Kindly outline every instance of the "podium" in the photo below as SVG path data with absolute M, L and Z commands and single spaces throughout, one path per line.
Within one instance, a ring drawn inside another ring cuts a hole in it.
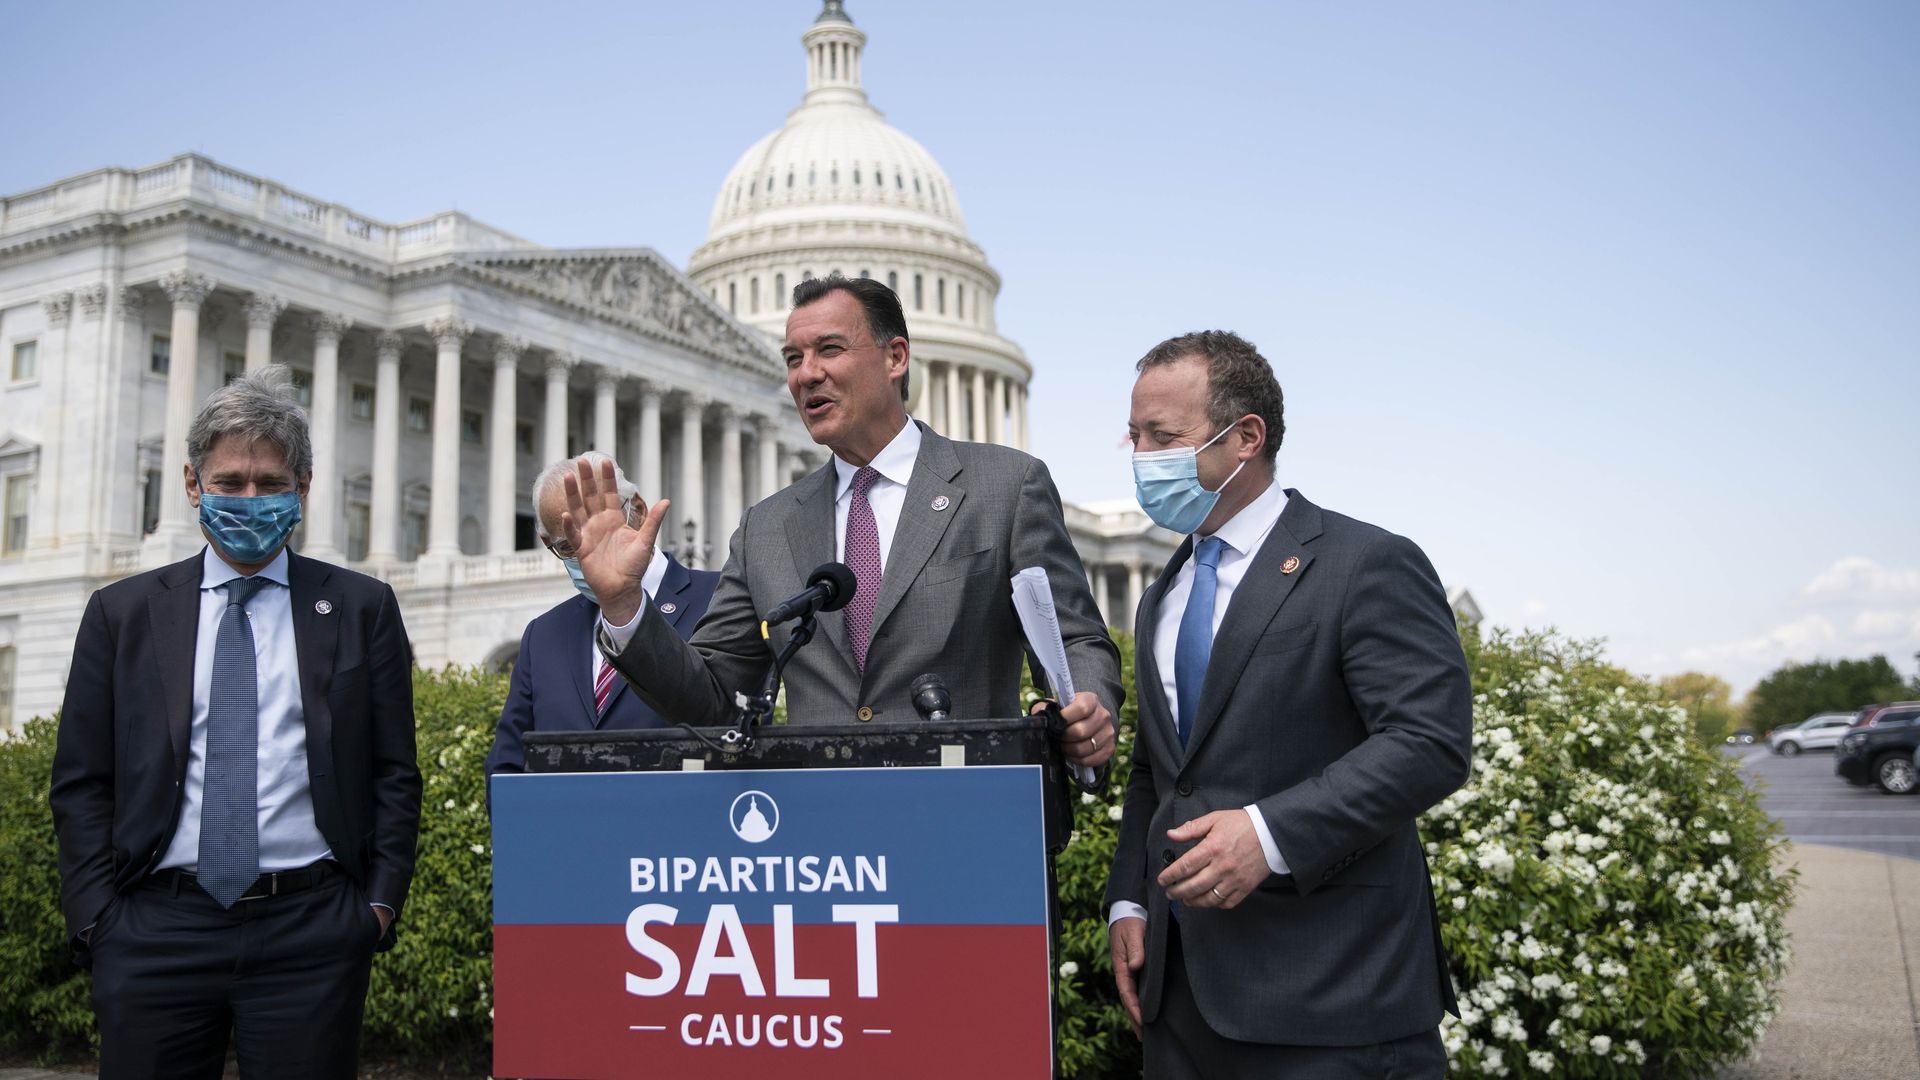
M 1042 718 L 762 728 L 747 750 L 725 753 L 713 733 L 675 729 L 528 734 L 525 773 L 494 776 L 495 1075 L 510 1077 L 1046 1077 L 1052 1075 L 1050 853 L 1064 845 L 1070 825 L 1066 768 Z

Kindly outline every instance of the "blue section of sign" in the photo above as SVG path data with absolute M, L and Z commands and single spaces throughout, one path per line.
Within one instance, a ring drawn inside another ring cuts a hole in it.
M 734 903 L 744 924 L 769 924 L 775 904 L 792 904 L 796 923 L 831 923 L 834 904 L 898 904 L 901 923 L 927 925 L 1032 925 L 1046 922 L 1042 773 L 1038 765 L 989 767 L 628 773 L 506 774 L 493 776 L 494 918 L 497 925 L 622 924 L 639 904 L 662 903 L 678 909 L 677 924 L 702 923 L 713 903 Z M 643 860 L 637 891 L 633 859 Z

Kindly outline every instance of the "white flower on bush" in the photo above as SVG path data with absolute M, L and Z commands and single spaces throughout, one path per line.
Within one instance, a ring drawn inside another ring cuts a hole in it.
M 1550 1073 L 1554 1071 L 1555 1065 L 1555 1060 L 1551 1053 L 1536 1050 L 1527 1052 L 1528 1062 L 1531 1067 L 1542 1073 Z
M 1078 975 L 1080 968 L 1076 961 L 1069 960 L 1062 963 L 1059 968 L 1059 976 L 1064 979 L 1069 979 Z
M 1603 1056 L 1611 1051 L 1612 1041 L 1609 1036 L 1602 1034 L 1593 1036 L 1590 1040 L 1588 1045 L 1592 1052 Z

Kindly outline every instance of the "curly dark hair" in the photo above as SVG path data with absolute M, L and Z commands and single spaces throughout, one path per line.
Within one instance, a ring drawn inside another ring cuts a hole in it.
M 1189 333 L 1167 339 L 1148 351 L 1136 364 L 1137 373 L 1194 356 L 1206 361 L 1208 372 L 1208 416 L 1217 431 L 1247 415 L 1257 415 L 1264 421 L 1267 434 L 1263 449 L 1267 463 L 1272 466 L 1284 436 L 1284 396 L 1269 363 L 1249 341 L 1230 331 L 1210 330 Z

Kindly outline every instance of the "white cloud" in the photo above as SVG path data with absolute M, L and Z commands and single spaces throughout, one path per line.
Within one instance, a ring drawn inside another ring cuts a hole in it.
M 1910 568 L 1885 567 L 1866 557 L 1852 556 L 1840 559 L 1813 579 L 1802 591 L 1806 597 L 1822 600 L 1837 600 L 1884 604 L 1905 599 L 1920 599 L 1920 567 Z
M 1877 609 L 1862 611 L 1855 615 L 1849 627 L 1849 636 L 1860 639 L 1874 641 L 1912 637 L 1920 637 L 1920 610 L 1907 611 Z

